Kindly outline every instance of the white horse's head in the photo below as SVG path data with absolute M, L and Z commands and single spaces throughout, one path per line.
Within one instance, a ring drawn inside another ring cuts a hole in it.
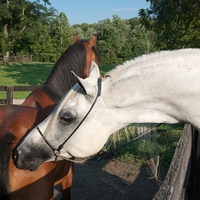
M 101 91 L 102 87 L 99 70 L 98 66 L 93 62 L 89 77 L 86 79 L 82 79 L 78 77 L 79 83 L 74 86 L 63 98 L 49 117 L 30 132 L 21 142 L 17 148 L 14 156 L 16 164 L 19 168 L 24 169 L 28 168 L 34 170 L 43 162 L 55 159 L 54 151 L 60 151 L 60 155 L 70 158 L 78 157 L 81 158 L 90 156 L 98 152 L 105 144 L 109 136 L 105 130 L 105 128 L 110 126 L 109 113 L 106 114 L 104 110 L 105 105 L 101 97 Z M 104 111 L 103 126 L 100 125 L 101 115 Z M 98 108 L 101 103 L 101 109 Z

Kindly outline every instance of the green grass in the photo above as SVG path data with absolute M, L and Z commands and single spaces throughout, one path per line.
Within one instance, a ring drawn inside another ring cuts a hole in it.
M 23 64 L 19 63 L 15 63 L 8 65 L 4 66 L 0 66 L 0 85 L 41 85 L 45 80 L 49 74 L 53 66 L 53 63 L 40 63 L 32 62 L 34 63 Z
M 53 67 L 54 63 L 44 63 L 35 62 L 31 63 L 24 64 L 20 63 L 13 63 L 9 65 L 4 66 L 0 66 L 0 86 L 23 86 L 38 85 L 42 85 L 48 76 L 50 72 Z M 16 92 L 18 91 L 14 92 L 14 99 L 22 99 L 26 98 L 29 94 L 31 92 Z M 108 71 L 114 67 L 116 67 L 114 65 L 104 64 L 106 65 L 101 64 L 100 67 L 101 72 L 103 75 Z M 6 92 L 4 92 L 0 91 L 0 99 L 5 99 L 6 97 Z
M 23 86 L 36 85 L 40 85 L 45 81 L 49 74 L 53 66 L 53 63 L 40 63 L 34 62 L 32 63 L 23 64 L 21 63 L 15 63 L 8 65 L 4 66 L 0 66 L 0 85 L 3 86 Z M 14 98 L 17 99 L 23 99 L 27 97 L 30 92 L 16 92 L 18 91 L 14 92 Z M 4 92 L 0 91 L 0 98 L 2 99 L 6 97 L 6 92 Z

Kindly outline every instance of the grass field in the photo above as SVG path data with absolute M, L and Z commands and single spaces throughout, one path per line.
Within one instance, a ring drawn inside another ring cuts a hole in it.
M 34 63 L 23 64 L 19 63 L 15 63 L 8 65 L 4 66 L 0 66 L 0 86 L 22 86 L 37 85 L 41 85 L 45 80 L 49 74 L 53 66 L 53 63 L 38 63 L 34 62 Z M 14 92 L 14 98 L 17 99 L 23 99 L 27 97 L 30 92 Z M 0 98 L 5 98 L 6 96 L 6 92 L 0 92 Z
M 40 63 L 34 62 L 32 63 L 23 64 L 21 63 L 15 63 L 8 65 L 4 66 L 0 66 L 0 86 L 23 86 L 38 85 L 42 85 L 43 83 L 46 79 L 51 71 L 53 67 L 54 63 Z M 23 99 L 27 97 L 30 92 L 14 92 L 14 99 Z M 114 67 L 114 65 L 111 65 L 107 64 L 105 65 L 101 65 L 100 68 L 102 74 L 104 74 L 108 71 Z M 0 90 L 0 99 L 4 99 L 6 96 L 6 92 L 1 92 Z

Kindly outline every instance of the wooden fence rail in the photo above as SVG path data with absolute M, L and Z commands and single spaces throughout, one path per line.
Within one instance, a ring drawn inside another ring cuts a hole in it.
M 6 98 L 4 99 L 0 99 L 0 104 L 13 104 L 13 92 L 16 91 L 32 91 L 40 87 L 41 86 L 0 86 L 0 91 L 6 91 Z
M 31 55 L 26 55 L 22 56 L 17 56 L 3 57 L 4 58 L 0 57 L 0 66 L 3 65 L 7 65 L 5 64 L 16 62 L 20 62 L 25 63 L 32 62 L 33 58 L 33 56 Z

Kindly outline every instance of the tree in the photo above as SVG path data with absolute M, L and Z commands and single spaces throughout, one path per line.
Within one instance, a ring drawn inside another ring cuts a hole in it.
M 126 60 L 128 60 L 141 55 L 150 51 L 148 48 L 148 32 L 144 29 L 146 28 L 141 27 L 141 24 L 138 18 L 134 18 L 127 20 L 123 20 L 116 16 L 113 16 L 112 22 L 110 19 L 108 19 L 101 21 L 96 25 L 96 29 L 98 34 L 98 43 L 97 41 L 98 48 L 101 53 L 104 62 L 117 64 L 121 63 Z M 151 46 L 153 51 L 153 43 Z
M 96 29 L 95 24 L 91 24 L 83 23 L 82 24 L 78 25 L 80 24 L 76 24 L 72 26 L 73 35 L 74 34 L 78 34 L 81 39 L 88 39 L 95 35 L 97 33 Z
M 141 9 L 139 13 L 140 18 L 144 26 L 149 30 L 156 32 L 156 42 L 157 46 L 161 49 L 174 49 L 190 47 L 200 47 L 200 37 L 199 33 L 200 25 L 200 0 L 190 0 L 192 1 L 184 0 L 147 0 L 150 4 L 150 8 L 145 10 Z
M 32 3 L 28 1 L 24 0 L 17 0 L 13 1 L 5 0 L 0 0 L 0 24 L 1 28 L 0 39 L 0 43 L 2 55 L 7 56 L 10 54 L 16 54 L 20 52 L 20 51 L 24 51 L 24 47 L 27 50 L 31 50 L 32 43 L 31 42 L 37 38 L 36 36 L 43 30 L 43 26 L 41 24 L 45 25 L 48 23 L 49 17 L 53 15 L 56 10 L 52 8 L 48 9 L 44 6 L 35 1 Z M 50 3 L 46 0 L 43 2 Z
M 98 48 L 104 60 L 104 62 L 115 63 L 119 63 L 123 62 L 123 58 L 121 56 L 121 52 L 127 40 L 127 38 L 130 32 L 130 26 L 127 20 L 121 20 L 118 16 L 114 15 L 112 21 L 109 19 L 104 20 L 99 22 L 96 26 L 97 31 L 98 35 Z
M 1 39 L 1 49 L 3 53 L 3 55 L 8 56 L 9 56 L 9 50 L 13 47 L 13 43 L 19 38 L 20 38 L 23 32 L 26 28 L 26 24 L 25 9 L 27 6 L 26 1 L 24 0 L 21 1 L 17 0 L 13 2 L 14 1 L 5 0 L 1 0 L 0 3 L 0 13 L 1 29 L 2 31 L 0 35 Z
M 143 54 L 149 53 L 153 51 L 155 51 L 152 37 L 153 37 L 149 31 L 146 31 L 144 27 L 142 27 L 140 22 L 138 18 L 132 18 L 128 20 L 131 27 L 131 29 L 127 42 L 127 44 L 131 49 L 127 55 L 125 56 L 125 60 L 135 57 L 137 57 Z
M 56 51 L 57 52 L 59 52 L 59 54 L 63 53 L 70 44 L 71 46 L 72 40 L 72 32 L 71 28 L 69 24 L 68 18 L 66 17 L 65 13 L 62 12 L 54 18 L 51 22 L 50 29 L 50 34 L 52 38 L 53 42 L 54 48 Z

